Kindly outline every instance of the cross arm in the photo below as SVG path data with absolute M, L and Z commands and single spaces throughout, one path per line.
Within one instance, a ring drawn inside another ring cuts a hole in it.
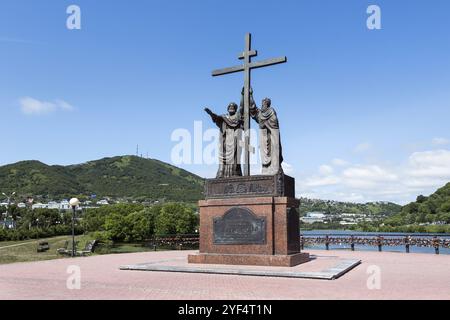
M 257 62 L 253 62 L 250 64 L 250 68 L 253 69 L 255 69 L 267 66 L 279 64 L 288 62 L 287 61 L 287 57 L 281 57 L 277 58 L 269 59 Z
M 251 50 L 253 51 L 242 52 L 244 53 L 239 54 L 238 58 L 241 60 L 245 59 L 248 54 L 248 57 L 254 57 L 258 55 L 258 52 L 255 50 Z
M 234 73 L 244 71 L 244 66 L 240 65 L 241 66 L 236 66 L 228 68 L 220 69 L 216 70 L 212 72 L 212 76 L 217 76 Z

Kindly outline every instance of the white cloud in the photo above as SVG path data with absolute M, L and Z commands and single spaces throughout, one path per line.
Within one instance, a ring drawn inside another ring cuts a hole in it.
M 431 187 L 444 184 L 450 180 L 450 150 L 432 150 L 434 151 L 417 152 L 412 154 L 409 158 L 409 162 L 406 171 L 406 179 L 405 183 L 406 185 L 418 188 L 423 187 L 421 188 Z
M 349 162 L 346 161 L 338 158 L 336 158 L 332 160 L 332 164 L 336 166 L 345 166 L 349 165 Z
M 321 166 L 316 174 L 301 177 L 298 181 L 298 191 L 301 196 L 312 196 L 316 198 L 345 201 L 367 202 L 372 201 L 391 201 L 403 204 L 413 201 L 420 194 L 430 194 L 450 181 L 450 150 L 431 150 L 433 151 L 415 152 L 409 155 L 405 161 L 393 165 L 371 164 L 358 164 L 346 163 L 345 167 L 340 167 Z
M 343 176 L 349 179 L 356 180 L 384 181 L 395 181 L 398 177 L 394 174 L 384 169 L 377 165 L 357 165 L 359 166 L 354 166 L 350 168 L 343 171 Z
M 306 179 L 305 185 L 309 187 L 320 187 L 336 185 L 340 183 L 341 181 L 339 177 L 334 176 L 320 177 L 315 176 Z
M 425 170 L 426 175 L 430 175 L 430 171 L 436 170 L 439 175 L 448 175 L 448 171 L 450 168 L 450 150 L 432 150 L 434 151 L 417 152 L 412 154 L 409 159 L 410 164 L 412 168 L 417 171 L 413 175 L 423 175 L 416 173 Z
M 367 142 L 365 142 L 358 145 L 354 148 L 354 152 L 357 153 L 363 153 L 371 149 L 371 144 Z
M 34 115 L 39 115 L 48 114 L 59 110 L 66 111 L 70 111 L 74 110 L 74 107 L 68 103 L 62 100 L 57 100 L 54 102 L 41 101 L 30 97 L 24 97 L 19 100 L 20 106 L 22 113 L 29 116 Z
M 74 109 L 74 107 L 65 101 L 63 100 L 56 100 L 56 103 L 59 108 L 66 111 L 73 111 Z
M 437 137 L 439 138 L 435 138 L 432 140 L 432 144 L 435 146 L 441 146 L 450 144 L 450 140 L 446 139 L 447 138 Z
M 327 165 L 323 165 L 319 167 L 319 173 L 323 175 L 328 175 L 333 173 L 334 171 L 334 170 L 331 166 Z
M 367 201 L 363 195 L 362 194 L 354 193 L 338 193 L 337 196 L 342 200 L 340 201 L 349 202 L 360 202 Z
M 294 173 L 294 169 L 292 165 L 288 163 L 284 162 L 283 161 L 282 166 L 283 170 L 285 174 L 290 175 Z

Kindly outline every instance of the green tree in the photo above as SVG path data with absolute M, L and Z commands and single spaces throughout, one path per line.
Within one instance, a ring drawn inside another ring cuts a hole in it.
M 198 217 L 192 208 L 187 206 L 183 204 L 175 203 L 170 203 L 163 205 L 160 212 L 156 218 L 155 223 L 155 233 L 159 235 L 178 234 L 184 234 L 193 233 L 198 224 Z
M 151 223 L 150 216 L 144 211 L 134 212 L 125 217 L 124 222 L 126 227 L 124 231 L 125 233 L 125 241 L 129 242 L 132 241 L 143 241 L 149 238 L 153 232 L 153 229 Z
M 126 238 L 127 232 L 127 228 L 125 218 L 127 217 L 117 212 L 112 213 L 106 217 L 105 222 L 104 228 L 107 233 L 109 238 L 115 241 L 122 241 Z

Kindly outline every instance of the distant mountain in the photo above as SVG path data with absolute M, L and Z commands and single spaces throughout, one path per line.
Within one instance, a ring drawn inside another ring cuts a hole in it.
M 444 224 L 450 224 L 450 183 L 447 183 L 445 186 L 439 189 L 433 194 L 428 197 L 422 196 L 417 197 L 417 200 L 403 207 L 400 213 L 386 220 L 385 224 L 393 226 L 419 224 L 427 224 L 431 223 Z
M 16 191 L 19 197 L 31 196 L 46 199 L 57 199 L 68 198 L 75 195 L 82 196 L 89 196 L 94 194 L 100 197 L 129 198 L 139 200 L 160 200 L 193 202 L 203 198 L 203 179 L 187 171 L 154 159 L 146 159 L 134 156 L 121 156 L 110 158 L 106 158 L 77 165 L 63 166 L 49 166 L 38 161 L 25 161 L 0 167 L 0 192 L 11 192 Z
M 380 215 L 385 216 L 389 216 L 397 214 L 402 210 L 401 206 L 397 204 L 389 202 L 374 202 L 361 204 L 359 203 L 341 202 L 329 200 L 322 200 L 301 198 L 300 213 L 304 215 L 309 212 L 322 212 L 328 215 L 340 214 L 344 213 L 355 214 Z

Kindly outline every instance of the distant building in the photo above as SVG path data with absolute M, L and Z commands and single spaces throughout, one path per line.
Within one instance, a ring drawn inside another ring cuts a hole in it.
M 109 205 L 109 202 L 106 200 L 101 200 L 96 203 L 99 205 Z
M 70 204 L 68 200 L 65 200 L 61 201 L 59 209 L 62 210 L 70 210 L 71 208 Z
M 308 212 L 305 217 L 303 217 L 302 216 L 301 221 L 307 224 L 320 223 L 324 223 L 326 216 L 323 212 Z
M 32 205 L 32 208 L 33 210 L 38 209 L 45 209 L 62 210 L 62 211 L 71 209 L 69 202 L 70 201 L 64 200 L 60 202 L 60 203 L 52 201 L 46 204 L 39 203 Z
M 340 225 L 357 225 L 357 222 L 342 221 L 341 220 Z
M 58 204 L 60 203 L 54 202 L 49 202 L 46 206 L 47 209 L 54 209 L 59 210 L 60 205 Z
M 9 221 L 0 221 L 0 228 L 5 229 L 14 229 L 15 227 L 15 222 L 13 221 L 7 220 Z
M 326 218 L 326 214 L 322 212 L 309 212 L 305 215 L 308 217 L 313 218 L 322 219 Z
M 32 206 L 32 210 L 39 209 L 46 209 L 47 207 L 47 205 L 45 204 L 39 203 L 34 204 Z

